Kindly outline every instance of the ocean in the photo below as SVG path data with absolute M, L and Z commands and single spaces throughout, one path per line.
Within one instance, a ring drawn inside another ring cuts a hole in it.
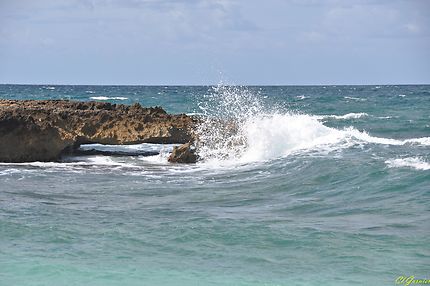
M 124 104 L 139 103 L 144 106 L 162 106 L 167 112 L 192 114 L 206 118 L 197 130 L 205 145 L 198 151 L 202 161 L 195 164 L 170 164 L 166 159 L 174 145 L 143 144 L 124 146 L 89 145 L 81 147 L 113 150 L 158 151 L 156 156 L 84 156 L 66 157 L 60 162 L 0 163 L 0 285 L 318 285 L 405 285 L 399 276 L 430 280 L 430 85 L 330 86 L 68 86 L 46 85 L 0 85 L 0 99 L 50 99 L 93 100 Z M 232 122 L 239 128 L 236 135 L 227 134 L 217 119 Z

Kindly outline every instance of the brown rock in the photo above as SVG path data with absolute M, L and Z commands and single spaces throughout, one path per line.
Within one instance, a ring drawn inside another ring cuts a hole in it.
M 184 143 L 193 141 L 194 118 L 184 115 L 169 115 L 161 107 L 145 108 L 137 104 L 130 106 L 99 102 L 82 102 L 62 100 L 0 100 L 0 161 L 5 162 L 47 161 L 58 159 L 63 154 L 77 148 L 80 144 L 89 143 L 114 144 L 163 143 Z
M 192 143 L 187 143 L 176 147 L 174 147 L 174 148 L 168 159 L 169 162 L 176 163 L 194 163 L 196 162 L 198 157 L 195 153 L 195 148 L 190 144 Z
M 9 113 L 9 114 L 0 114 L 0 161 L 5 162 L 19 162 L 43 160 L 44 161 L 54 160 L 58 158 L 60 152 L 73 142 L 67 139 L 62 139 L 56 129 L 49 125 L 38 125 L 32 117 L 15 116 Z

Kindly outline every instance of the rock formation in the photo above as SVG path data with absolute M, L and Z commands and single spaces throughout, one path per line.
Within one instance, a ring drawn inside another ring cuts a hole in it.
M 194 119 L 186 115 L 169 115 L 161 107 L 145 108 L 137 104 L 130 106 L 99 102 L 84 102 L 61 100 L 0 100 L 0 162 L 7 162 L 50 161 L 59 159 L 61 155 L 74 150 L 82 144 L 89 143 L 114 144 L 163 143 L 185 143 L 193 141 L 193 131 Z
M 196 163 L 197 159 L 196 151 L 194 147 L 190 143 L 186 143 L 184 144 L 174 148 L 171 154 L 168 159 L 169 162 L 176 163 Z

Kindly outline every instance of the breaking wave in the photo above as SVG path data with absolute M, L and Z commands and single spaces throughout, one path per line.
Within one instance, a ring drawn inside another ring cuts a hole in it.
M 341 115 L 319 115 L 313 116 L 317 119 L 336 119 L 343 120 L 356 119 L 364 117 L 366 117 L 369 115 L 366 113 L 347 113 L 349 114 Z
M 389 168 L 413 168 L 419 170 L 430 170 L 430 163 L 426 162 L 420 158 L 418 157 L 407 157 L 409 158 L 397 159 L 393 159 L 385 161 L 385 162 Z
M 430 137 L 414 138 L 402 140 L 378 137 L 373 136 L 364 131 L 360 131 L 352 127 L 340 129 L 325 126 L 321 119 L 327 118 L 344 119 L 367 117 L 368 113 L 351 113 L 340 116 L 336 115 L 316 116 L 283 111 L 278 108 L 269 108 L 261 101 L 261 97 L 253 95 L 247 88 L 228 86 L 218 86 L 213 88 L 212 92 L 205 96 L 205 100 L 200 105 L 202 116 L 196 132 L 199 134 L 198 153 L 203 162 L 222 163 L 244 163 L 269 160 L 290 155 L 294 153 L 313 151 L 329 152 L 339 149 L 368 144 L 398 145 L 415 144 L 430 146 Z
M 344 96 L 345 99 L 353 100 L 358 101 L 367 101 L 367 100 L 366 98 L 362 98 L 354 97 Z
M 115 97 L 99 96 L 93 96 L 95 97 L 90 97 L 90 99 L 99 100 L 126 100 L 129 98 L 125 97 Z

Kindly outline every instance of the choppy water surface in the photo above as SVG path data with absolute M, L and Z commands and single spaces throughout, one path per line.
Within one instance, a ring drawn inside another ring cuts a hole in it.
M 216 87 L 62 86 L 24 86 L 0 85 L 0 97 L 11 99 L 55 99 L 96 100 L 127 104 L 138 102 L 146 106 L 160 105 L 170 112 L 200 114 L 207 118 L 199 130 L 204 146 L 199 150 L 203 161 L 193 165 L 168 164 L 166 158 L 173 145 L 83 146 L 105 150 L 158 151 L 160 156 L 88 156 L 64 158 L 64 162 L 12 164 L 0 164 L 0 285 L 392 285 L 400 274 L 429 279 L 430 248 L 430 86 Z M 218 125 L 220 119 L 235 123 L 238 131 L 233 137 Z

